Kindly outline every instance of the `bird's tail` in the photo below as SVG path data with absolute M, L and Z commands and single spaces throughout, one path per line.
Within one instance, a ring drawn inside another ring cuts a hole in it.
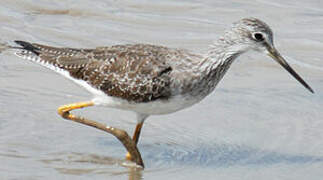
M 14 42 L 20 46 L 10 46 L 11 49 L 15 50 L 15 55 L 16 55 L 21 58 L 36 62 L 37 63 L 41 63 L 41 59 L 39 55 L 40 55 L 41 51 L 40 48 L 37 47 L 31 43 L 25 41 L 15 40 Z
M 18 47 L 10 47 L 16 50 L 15 54 L 19 57 L 36 63 L 58 72 L 65 71 L 72 69 L 77 69 L 83 67 L 83 65 L 87 63 L 89 60 L 82 56 L 82 52 L 78 49 L 68 48 L 61 48 L 43 45 L 35 43 L 31 43 L 24 41 L 16 40 L 15 43 L 19 45 Z
M 38 56 L 40 51 L 40 49 L 36 47 L 32 44 L 28 42 L 24 41 L 16 40 L 14 42 L 19 45 L 21 46 L 19 47 L 10 47 L 13 48 L 20 49 L 26 51 L 30 52 L 28 53 L 33 53 L 33 54 Z

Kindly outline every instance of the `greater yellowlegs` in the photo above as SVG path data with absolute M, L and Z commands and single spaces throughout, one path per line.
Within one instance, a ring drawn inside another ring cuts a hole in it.
M 221 37 L 211 45 L 207 53 L 201 54 L 196 54 L 186 50 L 146 44 L 120 45 L 90 49 L 59 48 L 21 41 L 14 41 L 22 47 L 16 47 L 18 56 L 35 62 L 53 70 L 67 77 L 91 92 L 95 97 L 91 100 L 62 106 L 58 108 L 58 112 L 63 118 L 99 128 L 116 136 L 124 145 L 128 151 L 127 159 L 143 166 L 142 160 L 136 145 L 138 141 L 143 123 L 148 116 L 152 115 L 172 113 L 196 104 L 212 92 L 232 63 L 238 56 L 249 50 L 255 50 L 267 54 L 280 64 L 306 88 L 313 93 L 311 88 L 287 63 L 275 48 L 273 44 L 273 33 L 269 26 L 260 20 L 253 18 L 246 18 L 237 22 Z M 137 124 L 132 140 L 124 130 L 115 128 L 71 114 L 71 110 L 87 107 L 95 105 L 134 111 L 137 115 Z

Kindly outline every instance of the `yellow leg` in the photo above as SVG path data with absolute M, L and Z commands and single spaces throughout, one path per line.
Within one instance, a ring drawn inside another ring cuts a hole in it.
M 139 139 L 140 135 L 143 124 L 143 121 L 139 123 L 137 123 L 135 131 L 133 135 L 133 138 L 132 139 L 135 143 L 137 146 Z M 133 159 L 132 158 L 130 153 L 128 152 L 126 155 L 126 159 L 129 160 Z
M 132 161 L 141 166 L 144 167 L 144 164 L 142 160 L 141 155 L 138 149 L 137 150 L 136 142 L 139 140 L 132 140 L 126 131 L 117 128 L 111 127 L 101 123 L 71 114 L 70 111 L 77 109 L 93 106 L 95 104 L 91 101 L 87 101 L 89 102 L 82 102 L 65 105 L 62 106 L 58 108 L 58 114 L 62 116 L 64 118 L 68 120 L 72 120 L 72 121 L 91 126 L 109 133 L 115 136 L 124 146 L 127 150 L 129 154 L 129 160 Z M 138 127 L 139 129 L 136 128 L 137 134 L 137 138 L 139 138 L 140 131 L 141 127 Z
M 72 120 L 76 118 L 76 116 L 72 114 L 70 114 L 70 111 L 77 109 L 78 109 L 86 107 L 92 106 L 95 104 L 91 101 L 87 101 L 89 102 L 81 102 L 65 105 L 59 107 L 58 110 L 58 114 L 62 116 L 63 118 L 67 119 Z

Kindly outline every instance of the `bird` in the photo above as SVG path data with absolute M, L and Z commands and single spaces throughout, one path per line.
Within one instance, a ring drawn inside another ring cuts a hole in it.
M 121 141 L 128 151 L 126 158 L 144 167 L 137 145 L 144 122 L 149 116 L 173 113 L 198 103 L 212 92 L 227 71 L 234 60 L 247 51 L 251 50 L 266 54 L 277 62 L 308 90 L 313 93 L 313 89 L 296 73 L 274 46 L 272 30 L 266 23 L 259 19 L 251 17 L 241 19 L 233 23 L 231 27 L 226 30 L 224 34 L 211 44 L 206 52 L 196 53 L 189 50 L 177 48 L 171 48 L 159 45 L 145 44 L 128 44 L 99 47 L 91 49 L 55 47 L 18 40 L 14 42 L 20 46 L 14 46 L 16 55 L 56 71 L 84 88 L 93 95 L 92 100 L 60 106 L 58 112 L 63 118 L 98 128 L 114 135 Z M 136 112 L 136 126 L 132 139 L 125 131 L 72 114 L 70 111 L 91 106 L 101 106 L 126 110 Z

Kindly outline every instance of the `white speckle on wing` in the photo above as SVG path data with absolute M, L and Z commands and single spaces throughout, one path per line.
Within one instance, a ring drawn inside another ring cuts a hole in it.
M 196 103 L 197 99 L 187 98 L 180 96 L 176 96 L 170 100 L 158 100 L 150 102 L 140 103 L 129 102 L 129 101 L 119 98 L 106 95 L 105 93 L 91 86 L 86 82 L 82 80 L 78 80 L 70 76 L 69 72 L 57 66 L 47 63 L 37 56 L 31 53 L 27 53 L 30 55 L 21 55 L 20 53 L 16 53 L 16 55 L 23 58 L 37 63 L 58 73 L 71 80 L 77 84 L 83 87 L 94 95 L 93 101 L 95 105 L 102 106 L 111 107 L 121 109 L 130 110 L 142 114 L 165 114 L 174 112 L 190 106 L 195 103 Z
M 44 61 L 39 57 L 29 52 L 30 55 L 20 55 L 23 53 L 18 53 L 14 53 L 18 56 L 23 58 L 37 63 L 58 73 L 71 80 L 77 84 L 83 87 L 90 92 L 96 96 L 101 96 L 106 95 L 101 91 L 100 91 L 95 88 L 91 86 L 86 82 L 85 81 L 76 79 L 71 77 L 69 72 L 59 67 L 52 64 L 50 64 Z

